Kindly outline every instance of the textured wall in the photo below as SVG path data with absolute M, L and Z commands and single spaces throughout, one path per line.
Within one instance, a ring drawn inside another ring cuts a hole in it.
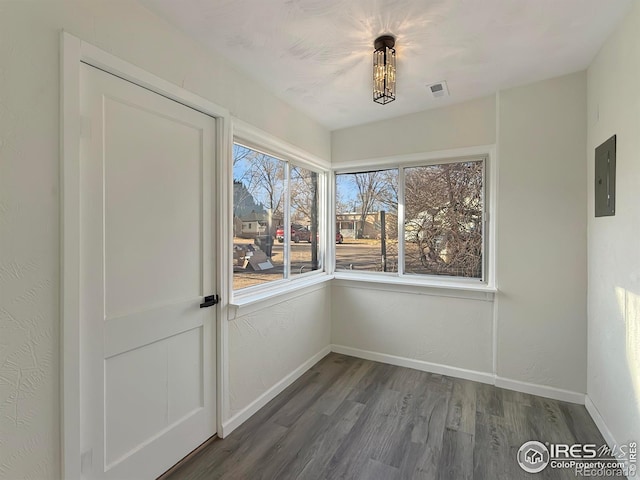
M 58 324 L 58 247 L 58 53 L 56 32 L 49 24 L 52 12 L 33 4 L 1 2 L 0 7 L 0 447 L 0 478 L 59 478 Z
M 331 335 L 333 344 L 487 373 L 492 373 L 492 332 L 493 302 L 483 300 L 382 291 L 360 286 L 333 285 L 332 290 L 332 328 Z
M 330 293 L 328 284 L 324 284 L 320 288 L 251 313 L 243 314 L 241 309 L 238 317 L 229 323 L 229 355 L 230 411 L 227 418 L 232 417 L 269 389 L 312 357 L 330 344 L 329 297 Z
M 501 377 L 579 392 L 586 392 L 586 177 L 584 165 L 586 138 L 586 73 L 582 72 L 500 92 L 498 116 L 499 125 L 498 142 L 499 165 L 497 255 L 498 303 L 498 357 L 497 374 Z
M 43 0 L 39 1 L 1 1 L 0 9 L 0 479 L 60 479 L 59 360 L 59 202 L 58 187 L 59 155 L 59 34 L 63 29 L 155 74 L 230 109 L 234 115 L 285 140 L 324 158 L 329 158 L 329 133 L 316 123 L 285 104 L 222 60 L 214 56 L 135 2 L 130 0 L 82 1 Z
M 496 128 L 495 97 L 489 96 L 447 107 L 435 109 L 359 126 L 333 131 L 331 135 L 332 161 L 336 167 L 347 161 L 426 152 L 490 144 L 495 143 Z
M 589 302 L 588 394 L 618 443 L 640 439 L 640 171 L 640 6 L 635 1 L 634 9 L 603 47 L 588 71 L 588 146 L 587 150 L 589 242 L 588 250 Z M 613 134 L 617 134 L 616 213 L 613 217 L 594 218 L 594 149 Z

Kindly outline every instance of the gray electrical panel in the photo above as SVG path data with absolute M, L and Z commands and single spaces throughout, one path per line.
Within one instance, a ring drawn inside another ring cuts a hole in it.
M 616 136 L 614 135 L 595 149 L 595 217 L 615 215 L 615 181 L 616 177 L 615 173 L 616 167 Z

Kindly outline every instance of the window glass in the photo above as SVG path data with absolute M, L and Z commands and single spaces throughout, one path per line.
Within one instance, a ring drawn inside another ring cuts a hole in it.
M 404 269 L 406 273 L 478 278 L 482 278 L 483 270 L 483 161 L 464 162 L 406 168 L 404 172 L 405 176 L 405 211 L 404 232 L 405 250 Z
M 397 237 L 398 213 L 398 169 L 390 169 L 366 172 L 336 174 L 336 270 L 349 270 L 391 272 L 397 272 L 398 258 Z
M 291 166 L 290 173 L 290 228 L 291 248 L 290 252 L 291 274 L 293 276 L 321 269 L 321 260 L 318 247 L 320 238 L 319 231 L 318 204 L 318 173 L 298 166 Z M 282 233 L 285 228 L 281 227 Z
M 285 204 L 285 184 L 286 162 L 238 144 L 234 144 L 233 155 L 233 284 L 234 290 L 282 279 L 285 275 L 284 243 L 274 242 L 277 226 L 283 224 Z

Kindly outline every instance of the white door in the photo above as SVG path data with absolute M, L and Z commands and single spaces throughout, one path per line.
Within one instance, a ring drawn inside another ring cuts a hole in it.
M 81 259 L 81 437 L 83 477 L 94 479 L 154 479 L 215 433 L 215 308 L 199 308 L 204 296 L 214 294 L 213 206 L 215 119 L 93 67 L 82 65 L 81 72 Z

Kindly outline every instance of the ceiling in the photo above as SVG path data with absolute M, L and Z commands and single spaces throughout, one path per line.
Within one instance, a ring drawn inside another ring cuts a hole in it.
M 389 118 L 491 94 L 502 89 L 585 69 L 605 40 L 628 10 L 633 0 L 142 0 L 145 5 L 196 40 L 226 57 L 276 95 L 332 130 Z M 382 33 L 396 36 L 397 64 L 397 100 L 385 106 L 372 102 L 372 62 L 373 40 Z M 433 99 L 425 85 L 444 80 L 448 83 L 450 97 Z

